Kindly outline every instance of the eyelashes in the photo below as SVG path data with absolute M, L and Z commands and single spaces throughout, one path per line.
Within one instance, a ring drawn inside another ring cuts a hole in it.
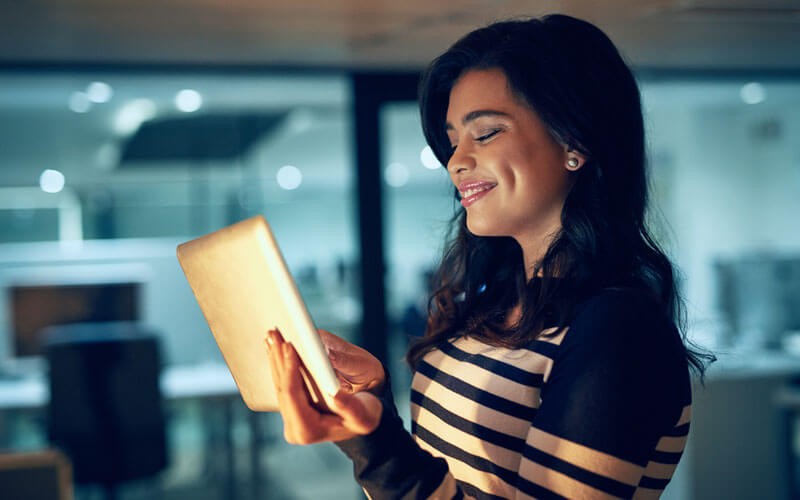
M 474 140 L 479 143 L 485 143 L 492 139 L 499 133 L 504 129 L 499 128 L 491 130 L 485 134 L 475 138 Z M 454 153 L 458 145 L 458 144 L 451 145 L 449 150 L 450 154 Z
M 494 129 L 489 132 L 488 133 L 477 138 L 475 140 L 479 142 L 485 142 L 493 137 L 498 134 L 501 130 L 502 129 Z

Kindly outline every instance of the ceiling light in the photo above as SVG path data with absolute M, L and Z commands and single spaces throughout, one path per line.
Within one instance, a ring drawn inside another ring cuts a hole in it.
M 96 81 L 90 84 L 87 88 L 86 93 L 90 101 L 96 103 L 104 103 L 109 101 L 113 94 L 113 90 L 107 83 Z
M 430 147 L 426 145 L 422 150 L 420 154 L 420 160 L 425 167 L 429 169 L 434 170 L 438 169 L 442 167 L 441 163 L 438 160 Z
M 183 112 L 193 112 L 198 110 L 201 108 L 203 101 L 201 94 L 195 90 L 191 89 L 184 89 L 177 93 L 174 100 L 176 108 Z
M 69 102 L 69 107 L 73 112 L 80 113 L 85 113 L 89 111 L 92 104 L 87 94 L 83 92 L 73 92 L 70 97 Z
M 293 190 L 299 187 L 302 182 L 302 173 L 297 167 L 290 165 L 285 165 L 278 170 L 276 177 L 280 187 L 286 190 Z
M 142 98 L 128 102 L 120 109 L 115 117 L 113 125 L 114 129 L 118 134 L 125 135 L 131 134 L 137 130 L 143 122 L 150 120 L 156 115 L 156 107 L 154 102 L 149 99 Z
M 742 86 L 740 90 L 740 96 L 743 102 L 747 104 L 757 104 L 763 102 L 766 98 L 766 90 L 762 84 L 755 82 L 751 82 Z
M 409 170 L 403 163 L 396 162 L 387 166 L 384 172 L 384 180 L 389 186 L 396 187 L 401 187 L 407 184 L 409 179 Z
M 47 169 L 41 173 L 39 180 L 40 187 L 44 192 L 51 193 L 58 193 L 64 188 L 65 182 L 65 178 L 63 174 L 57 170 Z

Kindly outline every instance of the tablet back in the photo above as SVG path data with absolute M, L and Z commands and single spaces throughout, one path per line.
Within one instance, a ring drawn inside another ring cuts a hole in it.
M 287 267 L 267 221 L 261 216 L 255 216 L 178 246 L 177 255 L 184 272 L 246 405 L 254 411 L 277 411 L 278 404 L 272 381 L 265 338 L 268 329 L 277 328 L 288 341 L 292 342 L 323 396 L 336 394 L 339 385 L 319 336 Z

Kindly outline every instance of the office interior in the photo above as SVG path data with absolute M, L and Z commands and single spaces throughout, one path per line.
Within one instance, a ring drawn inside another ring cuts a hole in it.
M 458 209 L 447 174 L 424 143 L 415 101 L 417 80 L 426 63 L 469 30 L 499 18 L 561 12 L 594 21 L 617 43 L 639 80 L 647 126 L 652 195 L 650 216 L 659 240 L 680 269 L 690 338 L 718 356 L 702 384 L 696 381 L 691 434 L 684 457 L 663 498 L 793 498 L 800 495 L 800 71 L 800 6 L 791 0 L 497 1 L 372 3 L 352 2 L 183 3 L 179 2 L 44 2 L 0 5 L 0 309 L 0 458 L 49 451 L 53 420 L 67 414 L 53 412 L 47 339 L 86 335 L 99 330 L 133 330 L 156 341 L 164 461 L 147 474 L 114 482 L 116 496 L 123 499 L 362 498 L 347 460 L 333 445 L 295 446 L 284 443 L 279 415 L 246 409 L 175 257 L 176 245 L 255 214 L 267 217 L 316 324 L 371 350 L 387 364 L 401 412 L 407 419 L 409 372 L 402 359 L 409 341 L 423 332 L 427 280 L 438 259 L 451 215 Z M 101 498 L 106 489 L 97 481 L 67 481 L 76 499 Z

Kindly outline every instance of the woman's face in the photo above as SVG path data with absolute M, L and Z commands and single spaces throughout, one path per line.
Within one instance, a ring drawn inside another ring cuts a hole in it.
M 499 69 L 470 70 L 460 77 L 452 88 L 447 111 L 447 133 L 454 150 L 447 167 L 451 179 L 461 194 L 461 202 L 467 213 L 467 227 L 473 234 L 481 236 L 513 236 L 525 249 L 532 245 L 540 246 L 545 238 L 556 233 L 561 227 L 560 218 L 563 206 L 571 184 L 570 172 L 567 168 L 567 160 L 571 157 L 579 158 L 580 166 L 585 162 L 575 153 L 568 153 L 566 147 L 555 141 L 533 109 L 512 94 L 505 74 Z

